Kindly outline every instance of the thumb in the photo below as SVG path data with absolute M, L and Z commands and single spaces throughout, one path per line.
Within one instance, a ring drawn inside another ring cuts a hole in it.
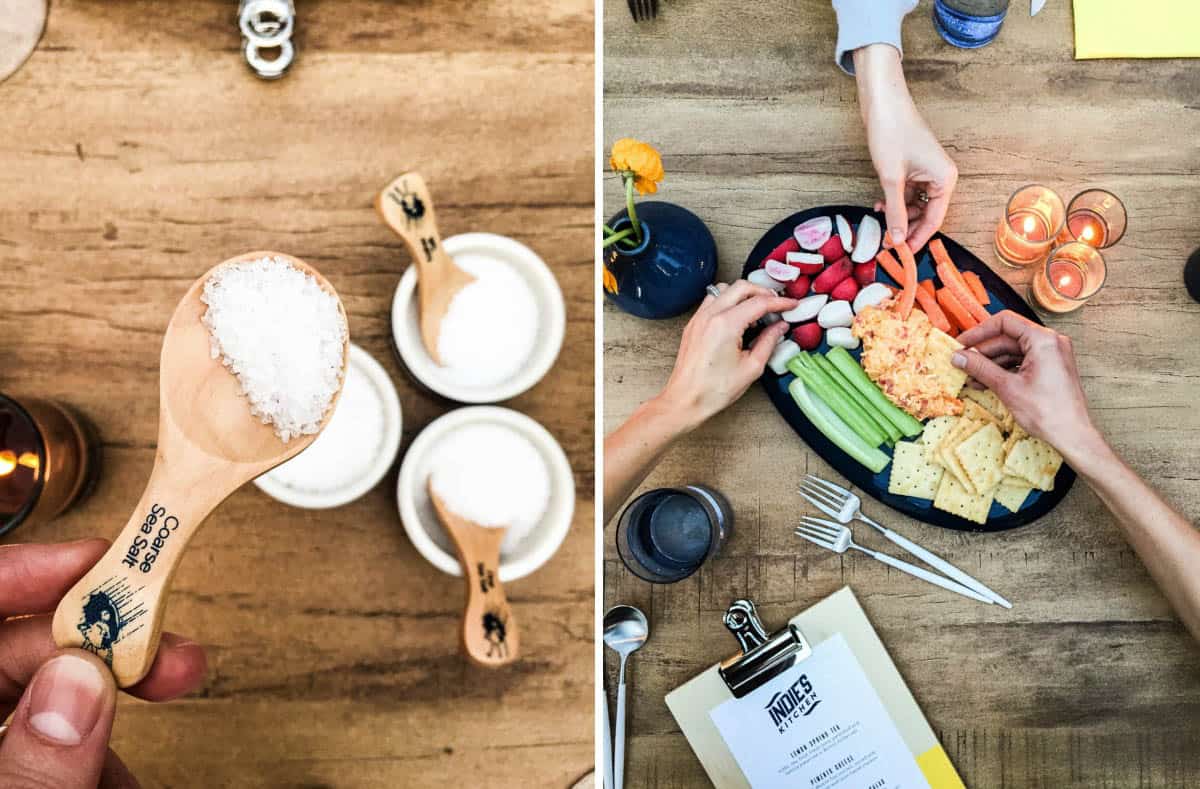
M 956 351 L 953 355 L 951 361 L 954 366 L 965 371 L 974 379 L 994 392 L 1003 399 L 1003 392 L 1013 374 L 996 364 L 983 354 L 973 349 Z
M 781 337 L 789 330 L 789 324 L 785 321 L 780 320 L 762 330 L 751 345 L 748 356 L 750 368 L 755 376 L 760 375 L 768 362 Z
M 885 198 L 885 217 L 886 221 L 888 246 L 892 246 L 906 241 L 908 232 L 908 217 L 907 208 L 904 197 L 905 189 L 905 182 L 903 178 L 881 182 L 884 188 Z
M 105 763 L 116 703 L 116 687 L 111 673 L 95 655 L 78 650 L 66 650 L 42 665 L 34 676 L 18 704 L 6 736 L 0 744 L 0 785 L 9 789 L 56 787 L 63 789 L 93 789 L 97 786 Z

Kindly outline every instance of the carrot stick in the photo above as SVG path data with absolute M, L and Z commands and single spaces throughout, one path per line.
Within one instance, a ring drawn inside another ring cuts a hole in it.
M 918 284 L 919 289 L 923 290 L 928 293 L 930 297 L 935 297 L 936 293 L 934 284 L 931 278 L 925 280 L 921 280 Z
M 966 330 L 974 327 L 978 323 L 956 298 L 952 290 L 947 286 L 936 291 L 936 299 L 948 318 L 961 330 Z
M 907 319 L 911 312 L 914 302 L 918 285 L 918 274 L 916 261 L 912 252 L 906 243 L 900 241 L 894 248 L 900 258 L 903 268 L 904 278 L 901 282 L 902 288 L 897 306 L 901 317 Z
M 949 290 L 960 307 L 966 311 L 977 323 L 985 321 L 990 315 L 975 298 L 958 270 L 954 265 L 940 239 L 935 239 L 929 242 L 929 249 L 936 263 L 936 270 L 945 288 Z
M 949 333 L 953 328 L 942 309 L 938 305 L 935 294 L 931 293 L 929 289 L 918 287 L 915 296 L 917 303 L 926 314 L 932 325 L 944 332 Z
M 975 298 L 980 304 L 985 306 L 990 303 L 990 299 L 980 277 L 974 272 L 970 271 L 963 271 L 962 276 Z
M 888 250 L 884 249 L 879 252 L 876 257 L 876 261 L 897 284 L 903 286 L 904 282 L 904 274 L 901 266 Z

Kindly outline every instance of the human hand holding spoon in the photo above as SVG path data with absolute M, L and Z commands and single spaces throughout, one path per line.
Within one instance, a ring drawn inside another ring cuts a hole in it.
M 132 686 L 146 675 L 157 652 L 168 589 L 188 543 L 211 511 L 242 485 L 299 453 L 313 442 L 332 416 L 344 377 L 349 335 L 343 343 L 339 384 L 316 432 L 282 441 L 271 426 L 252 414 L 238 379 L 212 354 L 210 330 L 201 322 L 207 308 L 201 297 L 206 281 L 222 267 L 270 257 L 312 277 L 321 289 L 334 298 L 344 328 L 346 315 L 333 287 L 315 270 L 296 258 L 272 252 L 255 252 L 232 258 L 199 278 L 179 302 L 166 331 L 160 358 L 159 430 L 155 462 L 149 482 L 126 526 L 100 561 L 65 595 L 54 615 L 53 636 L 59 647 L 78 647 L 96 653 L 110 665 L 120 687 Z
M 398 177 L 381 192 L 376 202 L 377 209 L 383 219 L 408 245 L 418 268 L 419 323 L 424 346 L 432 359 L 441 366 L 438 344 L 441 324 L 455 295 L 464 287 L 474 281 L 475 277 L 458 266 L 443 248 L 437 226 L 432 198 L 421 174 L 410 172 Z

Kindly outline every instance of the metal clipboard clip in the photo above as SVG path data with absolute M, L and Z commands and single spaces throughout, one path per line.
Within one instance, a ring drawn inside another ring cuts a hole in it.
M 738 599 L 730 605 L 724 617 L 724 623 L 740 644 L 742 653 L 722 663 L 717 671 L 735 698 L 741 698 L 811 655 L 811 646 L 798 627 L 790 623 L 783 629 L 769 636 L 758 617 L 754 604 L 748 599 Z

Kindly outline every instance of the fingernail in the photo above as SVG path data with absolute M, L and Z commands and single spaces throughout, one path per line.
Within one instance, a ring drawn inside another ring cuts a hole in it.
M 899 243 L 904 241 L 906 237 L 905 231 L 899 228 L 893 228 L 888 231 L 893 243 Z
M 967 363 L 967 358 L 964 352 L 955 352 L 952 356 L 952 364 L 957 368 L 962 369 L 966 367 Z
M 34 681 L 29 711 L 29 726 L 43 737 L 59 745 L 73 746 L 80 744 L 96 724 L 100 714 L 106 688 L 106 683 L 98 668 L 86 660 L 72 655 L 62 655 L 52 660 L 39 671 Z

